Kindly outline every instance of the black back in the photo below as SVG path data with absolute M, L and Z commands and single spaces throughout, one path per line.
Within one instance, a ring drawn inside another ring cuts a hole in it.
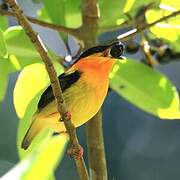
M 62 74 L 58 77 L 62 91 L 63 92 L 67 89 L 73 84 L 76 82 L 77 82 L 81 75 L 81 72 L 80 72 L 77 70 L 69 74 L 64 73 Z M 52 101 L 54 100 L 54 96 L 53 94 L 51 84 L 43 93 L 41 96 L 40 100 L 38 104 L 38 108 L 39 110 L 43 108 Z

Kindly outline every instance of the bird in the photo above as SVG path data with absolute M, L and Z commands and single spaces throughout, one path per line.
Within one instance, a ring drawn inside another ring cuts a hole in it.
M 108 45 L 101 45 L 90 48 L 83 52 L 77 59 L 72 66 L 63 73 L 58 78 L 62 91 L 65 102 L 68 110 L 71 114 L 71 120 L 75 127 L 78 127 L 82 125 L 92 118 L 100 109 L 104 101 L 108 91 L 109 85 L 109 75 L 116 60 L 117 59 L 124 59 L 122 55 L 123 53 L 124 45 L 119 41 L 118 41 Z M 39 101 L 37 106 L 37 110 L 32 117 L 32 121 L 30 126 L 27 131 L 22 141 L 21 148 L 25 150 L 29 147 L 35 137 L 43 130 L 48 128 L 59 134 L 66 131 L 64 124 L 60 119 L 60 114 L 58 113 L 56 103 L 51 86 L 49 86 L 42 94 Z

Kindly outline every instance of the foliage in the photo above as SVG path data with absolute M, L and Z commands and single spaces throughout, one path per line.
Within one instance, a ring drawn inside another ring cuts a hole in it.
M 18 150 L 21 158 L 26 156 L 24 160 L 19 163 L 14 169 L 7 174 L 4 178 L 11 176 L 17 172 L 26 179 L 33 179 L 34 174 L 42 165 L 44 170 L 45 174 L 38 174 L 48 178 L 52 174 L 59 158 L 63 156 L 63 149 L 67 142 L 67 138 L 56 137 L 50 138 L 49 131 L 41 133 L 26 153 L 20 149 L 20 144 L 26 130 L 30 124 L 31 118 L 36 109 L 39 98 L 43 91 L 49 84 L 49 80 L 45 68 L 41 63 L 41 59 L 39 55 L 21 27 L 17 26 L 12 27 L 8 25 L 8 19 L 4 16 L 0 16 L 0 101 L 3 101 L 7 88 L 9 74 L 21 71 L 14 89 L 14 103 L 16 111 L 20 119 L 17 142 Z M 141 62 L 137 62 L 134 56 L 133 60 L 129 58 L 125 61 L 118 61 L 114 67 L 110 76 L 110 87 L 120 95 L 136 106 L 147 112 L 164 119 L 179 119 L 180 117 L 178 92 L 172 82 L 163 74 Z M 179 0 L 174 1 L 166 0 L 151 1 L 151 0 L 140 1 L 136 0 L 119 0 L 112 2 L 108 0 L 99 0 L 100 15 L 99 24 L 99 31 L 98 36 L 102 35 L 104 30 L 108 32 L 115 28 L 120 28 L 127 24 L 131 27 L 137 26 L 137 20 L 139 24 L 151 23 L 162 17 L 170 14 L 180 9 Z M 39 1 L 36 0 L 35 3 L 42 3 L 41 7 L 37 12 L 37 18 L 44 21 L 71 28 L 80 28 L 83 22 L 81 6 L 84 1 L 77 0 L 75 4 L 73 0 L 54 0 L 53 2 L 49 0 Z M 159 48 L 163 46 L 151 43 L 154 39 L 159 40 L 162 45 L 168 46 L 168 52 L 170 51 L 172 55 L 180 53 L 179 42 L 180 44 L 180 15 L 163 22 L 159 23 L 152 27 L 144 35 L 149 45 L 155 47 L 158 51 L 154 52 L 148 52 L 153 57 L 159 53 Z M 49 50 L 50 55 L 53 57 L 55 66 L 58 74 L 62 73 L 63 69 L 58 60 L 58 56 Z M 51 166 L 47 167 L 44 158 L 48 156 L 51 161 Z M 162 59 L 164 56 L 168 57 L 166 49 L 160 53 Z M 54 152 L 52 155 L 50 151 Z M 138 46 L 141 46 L 139 42 Z
M 21 120 L 19 126 L 17 143 L 19 152 L 21 156 L 23 156 L 25 152 L 25 151 L 20 148 L 22 140 L 26 131 L 29 126 L 31 122 L 31 118 L 33 114 L 37 108 L 37 104 L 40 97 L 43 91 L 49 84 L 49 78 L 45 68 L 43 64 L 41 63 L 34 63 L 34 64 L 27 66 L 22 70 L 16 83 L 16 85 L 14 89 L 14 104 L 16 108 L 16 111 L 18 115 Z M 54 62 L 55 67 L 58 74 L 62 73 L 63 71 L 62 67 L 56 62 Z M 29 147 L 30 152 L 35 147 L 33 146 Z M 41 138 L 39 141 L 35 141 L 38 142 L 34 144 L 39 144 L 42 140 Z M 31 76 L 28 75 L 31 74 Z
M 110 75 L 110 87 L 114 90 L 120 95 L 135 105 L 140 108 L 161 118 L 170 119 L 177 119 L 180 117 L 179 104 L 179 97 L 175 87 L 172 84 L 164 75 L 143 64 L 138 62 L 134 60 L 128 60 L 122 61 L 118 61 L 115 65 Z
M 45 137 L 42 144 L 41 142 L 41 146 L 39 146 L 30 153 L 10 171 L 1 178 L 2 180 L 17 179 L 17 180 L 24 179 L 22 180 L 41 179 L 48 180 L 53 179 L 52 173 L 55 169 L 59 162 L 63 156 L 66 145 L 68 141 L 68 137 L 64 135 L 52 137 L 51 135 L 52 131 L 46 138 Z M 54 155 L 52 157 L 51 153 L 52 154 Z

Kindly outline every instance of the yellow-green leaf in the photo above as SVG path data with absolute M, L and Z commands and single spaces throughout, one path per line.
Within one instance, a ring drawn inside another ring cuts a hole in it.
M 0 74 L 0 102 L 3 101 L 3 100 L 5 96 L 6 91 L 8 83 L 8 79 L 9 79 L 7 74 Z
M 6 17 L 2 15 L 0 15 L 0 27 L 4 32 L 8 27 L 8 21 L 7 17 Z
M 56 23 L 54 24 L 64 25 L 71 28 L 76 28 L 80 27 L 82 23 L 81 6 L 81 2 L 80 0 L 76 0 L 76 2 L 75 4 L 73 0 L 63 1 L 65 0 L 56 0 L 52 1 L 55 2 L 52 4 L 51 0 L 44 0 L 43 3 L 44 5 L 42 9 L 40 10 L 39 10 L 38 14 L 40 18 L 49 22 Z
M 180 45 L 179 47 L 180 39 L 180 15 L 177 16 L 172 18 L 171 18 L 164 22 L 158 23 L 150 29 L 152 33 L 156 35 L 158 38 L 162 38 L 169 41 L 170 42 L 172 42 L 172 46 L 178 51 L 180 50 Z M 146 12 L 146 18 L 149 24 L 161 18 L 162 17 L 166 16 L 172 13 L 171 11 L 165 10 L 150 10 Z
M 19 163 L 12 169 L 1 178 L 3 180 L 15 179 L 20 180 L 28 180 L 37 179 L 48 180 L 50 176 L 52 176 L 53 173 L 58 164 L 62 158 L 63 157 L 65 148 L 69 139 L 67 135 L 63 134 L 60 134 L 62 135 L 52 137 L 49 136 L 46 140 L 42 145 L 35 149 L 30 153 Z
M 21 72 L 16 83 L 14 91 L 14 103 L 17 114 L 20 118 L 24 118 L 23 117 L 29 104 L 34 97 L 41 91 L 46 88 L 49 84 L 49 78 L 44 65 L 40 63 L 36 63 L 25 67 Z M 59 74 L 63 72 L 62 66 L 60 64 L 56 63 L 55 64 L 56 70 L 58 73 Z
M 141 8 L 146 6 L 152 3 L 153 3 L 154 8 L 155 6 L 159 5 L 160 1 L 161 0 L 155 0 L 157 1 L 151 0 L 146 0 L 142 1 L 136 0 L 127 0 L 125 6 L 123 10 L 124 13 L 128 13 L 127 12 L 131 14 L 137 14 L 138 12 Z
M 31 42 L 26 34 L 23 29 L 19 26 L 14 26 L 16 27 L 11 27 L 6 30 L 4 34 L 7 50 L 9 55 L 14 57 L 21 68 L 27 65 L 37 62 L 41 62 L 41 59 L 32 42 Z
M 166 76 L 147 66 L 134 60 L 126 60 L 124 61 L 117 61 L 110 75 L 110 85 L 112 89 L 113 89 L 120 95 L 136 106 L 145 111 L 161 118 L 168 119 L 180 119 L 179 98 L 178 93 L 175 87 L 166 77 Z
M 179 10 L 180 8 L 180 1 L 178 0 L 172 0 L 174 1 L 170 0 L 161 0 L 160 8 L 165 9 L 171 11 Z
M 126 3 L 126 0 L 117 0 L 112 3 L 111 1 L 107 0 L 99 0 L 100 15 L 100 19 L 99 23 L 100 27 L 106 27 L 117 26 L 117 27 L 127 19 L 126 14 L 125 16 L 122 10 L 124 7 Z
M 21 120 L 19 123 L 17 142 L 18 152 L 21 158 L 25 156 L 31 152 L 39 146 L 48 134 L 45 131 L 43 134 L 41 133 L 34 139 L 31 145 L 26 152 L 19 147 L 21 147 L 21 143 L 25 134 L 31 123 L 33 113 L 36 111 L 37 105 L 41 95 L 44 90 L 49 84 L 49 78 L 45 68 L 44 64 L 40 63 L 36 63 L 25 67 L 21 72 L 18 78 L 15 86 L 13 95 L 14 101 L 15 109 L 18 115 Z M 63 68 L 62 67 L 59 63 L 55 62 L 54 61 L 54 65 L 58 74 L 62 73 L 63 72 Z
M 6 57 L 7 55 L 7 51 L 4 37 L 3 31 L 0 29 L 0 57 Z
M 5 58 L 1 58 L 0 61 L 0 102 L 3 101 L 3 100 L 5 96 L 8 83 L 9 78 L 9 74 L 16 71 L 16 69 L 13 64 L 9 60 Z

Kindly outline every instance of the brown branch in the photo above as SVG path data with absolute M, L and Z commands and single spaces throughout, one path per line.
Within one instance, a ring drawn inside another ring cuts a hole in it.
M 86 126 L 87 142 L 89 154 L 88 159 L 89 157 L 89 162 L 90 166 L 89 170 L 90 174 L 90 178 L 93 180 L 106 180 L 108 179 L 107 174 L 107 169 L 105 152 L 104 145 L 103 131 L 102 122 L 102 114 L 100 110 L 90 121 L 89 120 Z
M 150 51 L 150 44 L 149 46 L 148 41 L 146 41 L 144 36 L 142 33 L 142 36 L 141 47 L 145 57 L 148 65 L 153 68 L 157 66 L 158 64 L 158 63 L 154 57 L 152 55 Z
M 115 39 L 107 43 L 112 43 L 118 40 L 124 41 L 129 39 L 142 32 L 152 27 L 158 23 L 159 23 L 168 19 L 176 16 L 180 14 L 180 10 L 179 10 L 177 11 L 176 11 L 169 15 L 163 17 L 154 22 L 147 24 L 144 26 L 138 29 L 139 28 L 135 28 L 125 33 L 120 35 Z
M 36 19 L 32 17 L 26 16 L 26 17 L 31 23 L 35 24 L 51 29 L 55 30 L 59 32 L 62 32 L 70 34 L 73 36 L 77 37 L 77 38 L 79 37 L 78 28 L 76 29 L 70 28 L 63 26 L 58 25 L 46 22 Z M 8 16 L 12 16 L 15 17 L 15 14 L 13 12 L 2 10 L 2 8 L 0 8 L 0 14 Z
M 73 146 L 78 149 L 80 145 L 79 144 L 77 137 L 75 128 L 71 121 L 71 117 L 68 115 L 69 113 L 66 106 L 62 93 L 62 92 L 57 76 L 57 74 L 50 58 L 48 55 L 47 51 L 42 42 L 38 34 L 33 30 L 26 17 L 24 16 L 22 11 L 17 4 L 15 0 L 5 0 L 9 5 L 12 10 L 14 13 L 19 23 L 23 28 L 30 39 L 34 45 L 37 51 L 40 55 L 44 63 L 50 79 L 53 92 L 54 95 L 57 103 L 57 109 L 61 116 L 61 118 L 64 122 L 65 126 L 70 137 L 70 140 Z M 88 176 L 87 172 L 83 158 L 79 158 L 81 159 L 75 159 L 76 164 L 81 180 L 88 180 Z

